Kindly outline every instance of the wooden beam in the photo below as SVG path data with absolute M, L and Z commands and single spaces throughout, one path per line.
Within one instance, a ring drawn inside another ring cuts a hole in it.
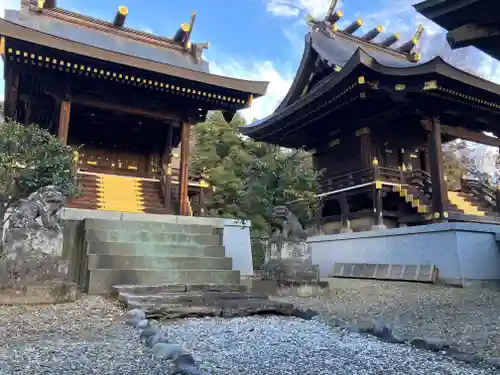
M 458 138 L 469 141 L 494 147 L 500 147 L 500 139 L 485 135 L 486 134 L 474 131 L 459 127 L 455 127 L 441 124 L 440 127 L 442 135 L 443 134 Z M 429 120 L 423 120 L 421 123 L 424 128 L 428 131 L 431 131 L 432 126 L 432 122 Z
M 431 128 L 428 137 L 429 163 L 431 177 L 432 197 L 432 209 L 436 219 L 441 219 L 443 218 L 445 203 L 447 199 L 447 193 L 446 184 L 444 178 L 444 173 L 442 149 L 441 134 L 441 125 L 438 118 L 433 117 L 431 121 Z
M 181 127 L 181 146 L 180 165 L 179 188 L 179 202 L 180 208 L 179 213 L 183 216 L 189 216 L 188 193 L 188 168 L 190 145 L 190 125 L 188 121 L 183 121 Z
M 58 137 L 62 144 L 66 145 L 67 143 L 69 126 L 71 107 L 71 100 L 62 100 L 60 106 L 59 124 L 58 129 Z
M 101 100 L 86 96 L 76 96 L 72 98 L 73 103 L 95 108 L 106 109 L 112 111 L 122 112 L 145 117 L 164 120 L 175 121 L 180 121 L 180 117 L 176 114 L 171 112 L 155 110 L 151 110 L 144 108 L 135 107 L 122 105 L 120 104 Z
M 447 38 L 448 42 L 453 49 L 466 47 L 474 44 L 483 39 L 489 38 L 496 37 L 500 36 L 500 27 L 493 24 L 489 25 L 467 24 L 462 26 L 447 33 Z

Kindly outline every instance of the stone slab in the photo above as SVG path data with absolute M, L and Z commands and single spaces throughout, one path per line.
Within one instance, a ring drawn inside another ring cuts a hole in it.
M 199 292 L 212 291 L 219 292 L 246 292 L 248 287 L 238 284 L 224 284 L 226 285 L 218 284 L 169 284 L 147 285 L 123 285 L 113 285 L 112 289 L 117 293 L 125 293 L 141 295 L 151 295 L 184 292 Z
M 179 245 L 197 245 L 220 246 L 222 245 L 222 236 L 216 235 L 197 235 L 181 233 L 168 233 L 148 231 L 105 230 L 88 229 L 90 230 L 86 230 L 85 237 L 87 241 L 98 242 L 107 242 L 140 243 L 166 244 Z
M 232 270 L 232 262 L 231 258 L 210 257 L 161 257 L 139 256 L 107 255 L 89 255 L 88 270 L 105 269 L 114 269 L 131 270 L 136 269 L 159 270 L 190 270 L 194 269 L 213 270 Z
M 0 305 L 36 304 L 47 304 L 73 302 L 77 300 L 79 296 L 79 289 L 76 283 L 63 281 L 53 281 L 55 282 L 50 282 L 31 284 L 22 284 L 0 287 Z
M 272 259 L 265 263 L 262 268 L 262 278 L 265 280 L 275 280 L 280 283 L 287 282 L 294 283 L 315 282 L 319 282 L 319 266 L 308 264 L 299 259 L 294 259 L 291 258 L 287 259 Z
M 87 243 L 87 254 L 106 255 L 142 256 L 160 257 L 161 256 L 183 256 L 216 257 L 225 257 L 225 250 L 223 246 L 209 246 L 187 245 L 180 244 L 174 245 L 170 245 L 150 243 L 142 243 L 104 242 L 91 241 Z
M 197 234 L 207 234 L 211 235 L 215 234 L 219 234 L 220 230 L 210 225 L 187 224 L 154 222 L 148 221 L 116 220 L 94 219 L 85 219 L 84 224 L 86 229 L 107 230 L 145 231 L 176 233 Z
M 240 277 L 239 271 L 219 270 L 214 271 L 200 270 L 170 270 L 167 272 L 163 271 L 141 270 L 100 269 L 91 271 L 89 276 L 88 291 L 89 294 L 106 294 L 111 292 L 113 285 L 124 284 L 156 284 L 171 283 L 176 284 L 181 283 L 218 284 L 238 284 Z
M 434 265 L 419 265 L 383 264 L 350 263 L 334 263 L 332 275 L 334 277 L 370 279 L 425 282 L 434 283 L 437 281 L 438 273 L 438 268 Z
M 189 317 L 204 317 L 208 316 L 217 317 L 238 317 L 259 314 L 274 314 L 291 316 L 294 312 L 293 304 L 273 301 L 265 299 L 244 299 L 240 300 L 225 300 L 215 304 L 162 304 L 158 303 L 154 305 L 129 304 L 128 308 L 141 308 L 145 309 L 147 319 L 179 319 Z
M 61 211 L 61 219 L 65 219 L 82 220 L 88 218 L 94 218 L 127 221 L 144 221 L 166 223 L 195 224 L 204 225 L 208 225 L 220 228 L 224 228 L 224 219 L 214 218 L 192 217 L 173 215 L 139 213 L 133 213 L 110 211 L 92 210 L 88 209 L 70 208 L 63 208 Z
M 204 303 L 208 304 L 218 303 L 223 300 L 262 299 L 267 299 L 268 296 L 254 293 L 238 292 L 171 292 L 173 293 L 153 294 L 147 294 L 141 295 L 133 293 L 119 293 L 118 300 L 128 304 L 132 303 L 153 304 L 160 302 L 163 304 L 196 303 Z

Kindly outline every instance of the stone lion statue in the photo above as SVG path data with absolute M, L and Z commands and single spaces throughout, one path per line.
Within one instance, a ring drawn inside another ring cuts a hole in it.
M 272 215 L 273 221 L 270 225 L 276 230 L 274 233 L 275 236 L 279 236 L 286 241 L 290 241 L 295 243 L 299 243 L 307 240 L 308 234 L 303 228 L 297 217 L 285 206 L 276 206 L 273 210 Z
M 59 213 L 65 202 L 66 198 L 62 192 L 55 186 L 47 186 L 41 188 L 25 199 L 21 199 L 15 211 L 10 218 L 12 228 L 37 228 L 41 226 L 36 220 L 40 218 L 42 228 L 60 230 L 60 218 Z

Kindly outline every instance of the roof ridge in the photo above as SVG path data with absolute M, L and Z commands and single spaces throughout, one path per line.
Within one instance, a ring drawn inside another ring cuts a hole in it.
M 30 10 L 30 13 L 37 15 L 41 15 L 85 27 L 94 26 L 97 30 L 111 34 L 126 37 L 138 41 L 149 42 L 150 44 L 154 44 L 160 47 L 164 47 L 173 48 L 185 51 L 183 45 L 174 41 L 170 38 L 156 35 L 123 26 L 118 28 L 112 22 L 98 19 L 93 17 L 68 10 L 61 8 L 51 8 L 47 9 L 42 9 Z
M 413 37 L 408 41 L 404 43 L 397 48 L 390 48 L 400 40 L 400 33 L 393 34 L 385 39 L 380 43 L 375 43 L 373 40 L 385 30 L 381 24 L 372 29 L 362 36 L 353 35 L 355 32 L 360 29 L 363 24 L 363 20 L 359 18 L 354 21 L 342 30 L 337 26 L 337 22 L 344 16 L 343 10 L 335 10 L 338 0 L 332 0 L 326 16 L 323 20 L 317 20 L 308 14 L 307 24 L 314 29 L 321 31 L 328 37 L 333 39 L 337 36 L 354 43 L 364 46 L 378 50 L 383 53 L 388 53 L 397 58 L 416 63 L 421 60 L 420 51 L 413 51 L 419 42 L 424 29 L 423 25 L 419 25 Z
M 334 32 L 327 29 L 322 32 L 330 37 L 336 36 L 353 42 L 357 44 L 357 47 L 362 49 L 364 48 L 380 50 L 382 52 L 390 54 L 397 58 L 405 60 L 409 60 L 408 54 L 403 53 L 399 51 L 371 42 L 362 39 L 353 35 L 343 33 L 342 31 L 338 31 Z M 334 35 L 329 35 L 330 32 Z

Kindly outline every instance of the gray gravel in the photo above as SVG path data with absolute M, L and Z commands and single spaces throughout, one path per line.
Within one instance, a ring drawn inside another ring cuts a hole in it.
M 428 337 L 443 339 L 463 351 L 480 354 L 485 358 L 500 357 L 500 291 L 484 289 L 465 289 L 426 284 L 343 279 L 335 279 L 331 285 L 330 296 L 311 298 L 286 297 L 276 299 L 293 303 L 297 306 L 311 308 L 322 313 L 323 317 L 332 322 L 337 321 L 349 324 L 366 325 L 376 319 L 380 319 L 395 326 L 398 333 L 407 338 Z
M 475 368 L 429 352 L 421 351 L 405 346 L 387 344 L 370 337 L 348 333 L 328 326 L 318 320 L 306 321 L 294 318 L 272 317 L 252 317 L 227 320 L 221 319 L 192 319 L 173 322 L 164 322 L 163 326 L 172 342 L 180 344 L 193 353 L 201 368 L 211 373 L 220 375 L 281 374 L 323 374 L 376 375 L 387 374 L 482 375 L 496 374 L 494 370 Z M 104 298 L 84 296 L 78 303 L 48 306 L 16 307 L 0 307 L 0 323 L 3 344 L 0 348 L 0 358 L 7 360 L 0 365 L 0 374 L 74 374 L 170 374 L 173 370 L 172 363 L 153 358 L 151 350 L 139 342 L 139 333 L 124 323 L 121 309 Z

